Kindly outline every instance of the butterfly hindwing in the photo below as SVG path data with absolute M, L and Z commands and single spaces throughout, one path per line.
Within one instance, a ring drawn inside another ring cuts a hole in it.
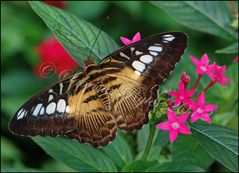
M 31 135 L 54 136 L 64 134 L 70 138 L 85 143 L 89 143 L 95 147 L 104 146 L 114 139 L 117 129 L 132 131 L 139 129 L 148 122 L 148 113 L 153 108 L 153 104 L 156 99 L 157 91 L 161 84 L 169 75 L 185 51 L 187 44 L 187 38 L 186 34 L 179 32 L 170 32 L 152 36 L 125 47 L 121 48 L 105 58 L 97 65 L 90 65 L 84 73 L 79 73 L 58 82 L 52 85 L 35 96 L 25 103 L 16 113 L 10 121 L 9 127 L 13 133 L 20 135 Z

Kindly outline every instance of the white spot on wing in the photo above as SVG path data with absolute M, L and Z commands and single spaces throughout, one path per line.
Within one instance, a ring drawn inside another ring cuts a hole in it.
M 137 50 L 135 52 L 136 55 L 142 55 L 144 53 Z
M 64 99 L 60 99 L 57 104 L 57 111 L 60 112 L 65 112 L 66 104 L 66 103 Z
M 35 108 L 32 114 L 33 116 L 37 116 L 43 104 L 41 103 L 39 103 Z
M 135 49 L 135 47 L 132 47 L 130 49 L 132 53 Z
M 169 38 L 165 38 L 163 39 L 167 41 L 171 41 L 175 38 L 174 37 L 170 37 Z
M 54 91 L 51 89 L 48 90 L 49 93 L 53 93 Z
M 133 61 L 132 66 L 137 70 L 141 72 L 143 72 L 146 67 L 145 64 L 139 61 Z
M 153 57 L 150 55 L 144 55 L 140 57 L 140 61 L 141 61 L 147 64 L 151 63 L 153 61 Z
M 59 93 L 61 96 L 63 88 L 63 83 L 61 81 L 60 85 L 59 83 L 60 89 Z
M 162 52 L 162 47 L 160 46 L 151 46 L 147 49 L 150 51 Z
M 49 103 L 52 99 L 53 101 L 54 96 L 53 95 L 49 95 L 48 100 Z
M 45 108 L 43 106 L 40 112 L 40 115 L 43 115 L 44 113 Z
M 56 103 L 54 102 L 51 103 L 47 106 L 46 111 L 47 114 L 51 114 L 55 112 L 56 107 Z
M 162 36 L 165 38 L 166 37 L 174 37 L 174 36 L 170 34 L 167 34 Z
M 26 115 L 24 115 L 26 110 L 22 109 L 18 112 L 17 116 L 17 120 L 21 119 Z
M 168 34 L 163 36 L 165 38 L 162 38 L 166 41 L 171 41 L 175 39 L 176 38 L 172 35 Z
M 156 52 L 150 51 L 150 54 L 154 56 L 157 56 L 159 54 Z
M 130 57 L 129 57 L 125 54 L 122 52 L 119 53 L 121 57 L 123 57 L 127 59 L 130 59 Z

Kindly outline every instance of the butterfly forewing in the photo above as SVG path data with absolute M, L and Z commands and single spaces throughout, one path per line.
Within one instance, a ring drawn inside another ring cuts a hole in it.
M 118 50 L 105 58 L 97 65 L 92 65 L 83 73 L 78 73 L 55 84 L 44 90 L 25 103 L 17 112 L 12 119 L 9 125 L 10 129 L 16 134 L 25 135 L 40 135 L 44 136 L 48 135 L 53 136 L 60 134 L 64 134 L 71 138 L 79 141 L 83 143 L 89 143 L 95 147 L 104 146 L 114 139 L 117 129 L 132 131 L 140 129 L 144 124 L 148 122 L 148 114 L 151 109 L 156 98 L 157 90 L 162 82 L 167 78 L 185 51 L 187 44 L 187 38 L 186 34 L 179 32 L 170 32 L 152 36 Z

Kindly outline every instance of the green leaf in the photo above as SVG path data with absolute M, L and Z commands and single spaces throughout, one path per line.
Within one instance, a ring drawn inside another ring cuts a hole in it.
M 103 153 L 97 149 L 85 144 L 82 144 L 78 142 L 64 138 L 60 137 L 54 137 L 56 138 L 48 137 L 32 137 L 35 142 L 39 145 L 50 155 L 57 160 L 61 162 L 78 171 L 87 172 L 85 171 L 94 172 L 105 172 L 109 171 L 112 172 L 117 171 L 115 164 Z
M 153 4 L 165 11 L 169 15 L 174 18 L 181 24 L 193 29 L 204 32 L 219 36 L 228 39 L 236 39 L 236 32 L 231 28 L 230 27 L 231 18 L 231 14 L 225 3 L 227 2 L 213 1 L 206 1 L 202 3 L 203 2 L 197 1 L 176 1 L 172 2 L 168 1 L 152 1 L 152 5 Z
M 44 21 L 47 25 L 53 32 L 59 40 L 64 46 L 76 61 L 80 63 L 81 65 L 84 64 L 84 60 L 90 55 L 90 51 L 95 40 L 100 30 L 91 24 L 84 20 L 80 19 L 73 15 L 67 12 L 55 7 L 49 6 L 43 3 L 34 1 L 29 2 L 33 9 Z M 102 31 L 95 44 L 92 50 L 91 56 L 97 62 L 114 51 L 118 48 L 117 44 L 105 33 Z
M 152 166 L 149 170 L 149 172 L 206 172 L 203 169 L 194 165 L 183 162 L 172 162 L 168 163 L 160 164 Z
M 193 131 L 193 136 L 202 146 L 208 153 L 223 165 L 232 170 L 233 171 L 238 172 L 238 135 L 235 131 L 220 126 L 203 124 L 193 124 L 191 127 L 192 133 Z
M 137 160 L 138 161 L 134 161 L 128 164 L 124 167 L 123 167 L 121 171 L 124 172 L 203 172 L 205 171 L 201 168 L 193 165 L 187 164 L 189 163 L 173 162 L 160 164 L 156 162 L 143 161 Z
M 152 162 L 148 161 L 136 160 L 138 161 L 133 161 L 129 163 L 122 168 L 121 172 L 149 172 L 150 167 L 154 166 L 158 164 L 157 162 Z
M 118 167 L 121 167 L 133 159 L 133 157 L 130 149 L 129 146 L 124 139 L 124 138 L 119 135 L 118 135 L 114 141 L 113 142 L 113 143 L 101 149 L 109 158 L 111 158 Z
M 193 139 L 191 135 L 180 135 L 178 139 L 172 144 L 172 157 L 173 161 L 178 161 L 193 165 L 198 166 L 204 169 L 206 169 L 213 163 L 214 159 L 200 146 L 198 142 Z
M 81 1 L 73 2 L 75 1 L 70 1 L 68 2 L 67 3 L 67 10 L 75 14 L 79 17 L 86 19 L 86 20 L 90 20 L 95 19 L 102 15 L 107 9 L 109 5 L 110 2 L 104 1 Z M 92 8 L 93 7 L 95 8 Z
M 216 51 L 216 53 L 227 54 L 234 54 L 238 53 L 238 42 L 236 42 L 222 49 Z

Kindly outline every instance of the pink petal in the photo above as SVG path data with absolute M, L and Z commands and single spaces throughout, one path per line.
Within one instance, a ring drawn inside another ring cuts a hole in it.
M 226 77 L 222 77 L 222 81 L 225 82 L 232 82 L 232 80 L 231 79 Z
M 211 104 L 207 104 L 209 105 L 205 105 L 205 110 L 206 112 L 210 112 L 216 109 L 217 109 L 217 105 Z
M 196 103 L 192 102 L 191 101 L 190 105 L 187 106 L 192 110 L 196 111 L 198 107 L 198 105 Z
M 169 138 L 171 143 L 176 140 L 176 139 L 178 135 L 178 131 L 174 130 L 171 130 L 169 133 Z
M 212 81 L 215 81 L 215 76 L 211 71 L 207 71 L 206 73 Z
M 192 97 L 194 94 L 196 90 L 197 89 L 191 89 L 187 91 L 186 90 L 185 96 L 188 97 Z
M 120 37 L 121 40 L 123 44 L 128 45 L 129 45 L 133 42 L 127 38 L 123 37 Z
M 200 63 L 197 58 L 193 57 L 194 56 L 189 56 L 189 57 L 193 63 L 194 63 L 197 67 Z
M 208 64 L 209 63 L 209 59 L 207 54 L 205 53 L 202 57 L 200 61 L 200 62 L 204 64 Z
M 200 117 L 201 119 L 209 124 L 211 124 L 211 120 L 209 115 L 205 113 L 200 115 L 202 116 Z
M 186 112 L 182 114 L 183 115 L 178 116 L 178 121 L 179 123 L 183 123 L 187 120 L 189 116 L 189 112 Z
M 207 74 L 209 77 L 210 78 L 214 81 L 215 79 L 214 74 L 213 74 L 211 69 L 209 67 L 209 70 L 204 73 Z
M 184 102 L 189 109 L 192 109 L 190 108 L 194 106 L 194 105 L 193 101 L 188 98 L 184 99 Z
M 220 71 L 223 75 L 224 74 L 226 70 L 226 65 L 224 65 L 220 67 L 221 66 L 217 66 L 221 68 L 220 69 Z
M 132 43 L 136 42 L 141 40 L 141 36 L 139 32 L 137 32 L 134 36 L 132 40 Z
M 180 80 L 178 89 L 179 93 L 184 93 L 185 92 L 185 88 L 184 84 L 182 80 Z
M 175 113 L 172 109 L 168 108 L 167 116 L 169 121 L 177 121 L 177 118 Z
M 204 92 L 201 92 L 198 97 L 198 105 L 203 106 L 201 105 L 205 105 L 205 96 Z
M 189 128 L 185 125 L 182 125 L 181 123 L 179 130 L 180 133 L 185 134 L 192 134 Z
M 176 99 L 174 103 L 174 107 L 176 107 L 180 105 L 181 104 L 181 100 L 180 99 Z
M 200 114 L 199 114 L 196 112 L 194 112 L 191 117 L 191 121 L 194 123 L 196 121 L 200 118 Z
M 169 91 L 168 94 L 176 98 L 180 97 L 179 96 L 179 93 L 177 92 Z
M 163 122 L 159 124 L 158 123 L 157 128 L 158 128 L 162 130 L 170 130 L 171 128 L 171 126 L 169 122 Z
M 201 70 L 199 66 L 197 67 L 196 68 L 196 73 L 199 74 L 204 74 L 205 72 Z

